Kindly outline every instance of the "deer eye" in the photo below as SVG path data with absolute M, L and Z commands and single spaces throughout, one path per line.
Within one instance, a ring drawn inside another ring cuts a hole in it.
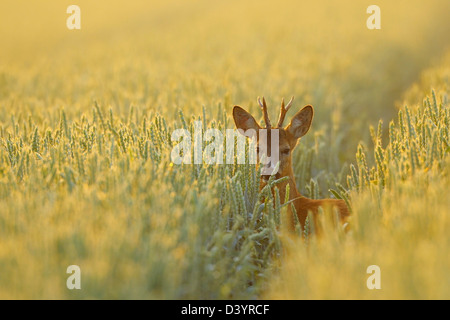
M 282 149 L 282 154 L 285 155 L 289 155 L 290 151 L 290 149 L 284 149 L 283 151 Z

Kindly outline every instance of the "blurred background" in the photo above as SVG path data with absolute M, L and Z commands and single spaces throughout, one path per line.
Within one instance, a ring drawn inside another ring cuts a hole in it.
M 316 109 L 315 127 L 341 119 L 357 117 L 363 125 L 377 122 L 379 118 L 390 119 L 395 114 L 394 103 L 401 99 L 402 92 L 415 81 L 421 70 L 433 64 L 449 45 L 449 2 L 445 0 L 419 1 L 377 1 L 381 9 L 382 30 L 368 30 L 366 26 L 368 1 L 317 1 L 312 4 L 305 1 L 181 1 L 130 1 L 125 4 L 121 1 L 76 1 L 81 10 L 81 30 L 68 30 L 66 26 L 67 8 L 73 2 L 48 0 L 37 2 L 4 0 L 0 5 L 0 39 L 2 46 L 0 53 L 0 105 L 4 113 L 19 104 L 34 113 L 70 105 L 70 112 L 90 108 L 94 99 L 122 113 L 133 104 L 144 110 L 156 110 L 170 118 L 181 108 L 194 114 L 204 105 L 212 116 L 220 101 L 228 111 L 236 103 L 256 113 L 256 96 L 265 96 L 272 108 L 272 117 L 276 117 L 277 107 L 282 97 L 296 96 L 296 108 L 311 103 Z M 346 138 L 354 140 L 368 138 L 356 127 L 345 126 Z M 340 158 L 344 159 L 350 150 L 344 150 Z M 352 148 L 356 141 L 349 141 Z

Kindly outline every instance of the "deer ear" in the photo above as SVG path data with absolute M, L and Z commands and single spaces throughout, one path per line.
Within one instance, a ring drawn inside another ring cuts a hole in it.
M 238 106 L 233 107 L 233 116 L 235 124 L 237 128 L 246 131 L 249 129 L 254 129 L 257 133 L 260 128 L 261 128 L 256 121 L 252 115 L 242 108 Z
M 285 129 L 297 139 L 305 135 L 308 131 L 311 125 L 314 113 L 312 106 L 308 105 L 303 108 L 295 114 L 290 123 Z

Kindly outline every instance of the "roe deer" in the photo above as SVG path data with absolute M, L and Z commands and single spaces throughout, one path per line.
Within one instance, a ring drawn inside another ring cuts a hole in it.
M 280 199 L 283 203 L 285 199 L 286 185 L 289 184 L 289 200 L 292 200 L 298 219 L 303 230 L 305 226 L 305 222 L 309 212 L 312 212 L 314 225 L 317 227 L 317 223 L 316 218 L 320 207 L 332 209 L 333 208 L 338 209 L 341 222 L 344 223 L 349 215 L 349 210 L 344 200 L 330 199 L 315 200 L 304 197 L 299 192 L 296 186 L 292 163 L 292 152 L 300 138 L 308 132 L 312 122 L 314 111 L 312 106 L 308 105 L 303 108 L 294 115 L 289 125 L 283 128 L 283 124 L 285 116 L 292 104 L 293 98 L 285 106 L 283 98 L 281 105 L 281 109 L 278 123 L 276 127 L 272 127 L 268 114 L 266 102 L 264 97 L 262 103 L 258 97 L 258 102 L 263 112 L 266 128 L 261 128 L 253 116 L 241 107 L 237 106 L 233 107 L 233 116 L 236 127 L 245 131 L 252 129 L 256 131 L 257 145 L 257 154 L 264 154 L 271 159 L 271 151 L 279 152 L 279 166 L 278 171 L 275 175 L 276 180 L 283 177 L 290 177 L 285 182 L 278 184 Z M 289 231 L 295 231 L 295 219 L 290 204 L 288 207 L 288 223 L 287 227 Z M 272 133 L 271 129 L 278 129 L 278 148 L 271 146 L 271 140 Z M 270 175 L 261 175 L 260 189 L 266 185 Z M 260 139 L 259 129 L 267 129 L 267 139 Z M 274 167 L 276 163 L 269 163 L 264 165 Z

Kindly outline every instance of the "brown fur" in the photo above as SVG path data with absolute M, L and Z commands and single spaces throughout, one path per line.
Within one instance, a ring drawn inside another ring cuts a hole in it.
M 296 186 L 292 163 L 292 153 L 300 138 L 307 133 L 311 125 L 313 116 L 313 106 L 306 106 L 295 114 L 288 126 L 284 128 L 281 127 L 271 128 L 279 130 L 279 134 L 280 166 L 275 178 L 290 177 L 287 181 L 282 183 L 277 186 L 280 193 L 280 198 L 284 203 L 286 186 L 289 183 L 289 200 L 293 200 L 293 204 L 297 214 L 298 221 L 299 221 L 303 230 L 305 226 L 305 222 L 309 212 L 311 212 L 314 219 L 313 223 L 317 227 L 317 215 L 319 211 L 319 206 L 323 208 L 326 213 L 328 209 L 337 208 L 341 222 L 344 223 L 350 214 L 349 210 L 344 200 L 328 199 L 315 200 L 304 197 L 300 194 Z M 237 128 L 245 130 L 252 129 L 257 131 L 261 128 L 250 113 L 236 105 L 233 110 L 233 117 Z M 291 231 L 295 231 L 295 218 L 291 206 L 288 206 L 288 223 L 287 228 Z M 266 185 L 266 180 L 262 177 L 260 185 L 261 188 Z M 282 102 L 281 112 L 285 114 L 287 110 L 283 110 L 284 104 Z M 282 151 L 288 149 L 291 151 L 287 154 L 283 154 Z M 269 154 L 271 149 L 269 144 L 267 148 Z M 268 110 L 263 110 L 266 114 Z M 327 212 L 333 212 L 331 209 Z

